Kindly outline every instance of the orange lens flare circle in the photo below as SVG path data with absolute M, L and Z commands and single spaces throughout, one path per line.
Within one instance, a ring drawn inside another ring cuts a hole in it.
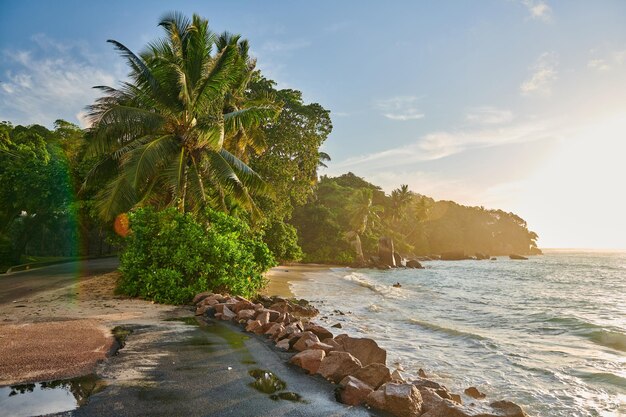
M 129 218 L 127 213 L 120 213 L 115 219 L 114 226 L 114 230 L 119 236 L 123 237 L 127 237 L 130 232 L 130 227 Z

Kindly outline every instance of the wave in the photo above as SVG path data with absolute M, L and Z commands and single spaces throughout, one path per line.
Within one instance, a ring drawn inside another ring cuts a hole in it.
M 577 373 L 577 376 L 585 380 L 597 383 L 607 384 L 623 388 L 626 388 L 626 378 L 619 375 L 614 374 L 610 372 L 591 372 L 587 373 Z
M 626 334 L 614 331 L 603 329 L 595 331 L 583 335 L 593 342 L 600 345 L 624 352 L 626 352 Z
M 385 297 L 401 298 L 405 298 L 402 292 L 402 288 L 397 288 L 387 285 L 380 284 L 370 279 L 369 280 L 365 274 L 354 272 L 349 274 L 342 277 L 343 279 L 354 283 L 360 286 L 368 289 L 376 293 Z
M 477 340 L 488 340 L 487 338 L 477 334 L 456 329 L 442 326 L 432 323 L 415 319 L 408 319 L 409 324 L 414 324 L 429 330 L 440 332 L 451 336 L 467 338 Z

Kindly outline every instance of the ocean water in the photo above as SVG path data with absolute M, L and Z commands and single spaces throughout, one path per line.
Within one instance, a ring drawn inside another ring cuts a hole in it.
M 508 399 L 521 405 L 532 416 L 626 416 L 626 253 L 575 252 L 555 251 L 523 261 L 515 261 L 502 257 L 495 261 L 425 261 L 423 270 L 400 269 L 387 271 L 363 269 L 335 268 L 330 271 L 308 274 L 306 280 L 291 283 L 295 296 L 311 300 L 320 309 L 322 322 L 329 325 L 340 322 L 344 328 L 333 330 L 361 337 L 372 337 L 388 351 L 388 365 L 402 367 L 404 377 L 414 377 L 421 367 L 432 378 L 460 393 L 469 386 L 475 386 L 487 394 L 487 400 Z M 398 281 L 402 288 L 391 287 Z

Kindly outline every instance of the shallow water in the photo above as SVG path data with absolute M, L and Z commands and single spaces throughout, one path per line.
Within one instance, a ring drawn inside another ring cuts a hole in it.
M 416 376 L 419 367 L 455 391 L 462 392 L 466 387 L 473 386 L 488 394 L 487 400 L 508 399 L 518 403 L 534 416 L 626 416 L 626 253 L 570 252 L 551 252 L 527 261 L 513 261 L 506 258 L 490 261 L 427 262 L 424 270 L 399 269 L 390 271 L 333 269 L 331 273 L 307 274 L 308 280 L 292 283 L 292 290 L 296 296 L 314 301 L 328 325 L 340 322 L 344 328 L 340 332 L 375 338 L 388 352 L 388 364 L 400 363 L 406 376 Z M 402 288 L 391 287 L 398 281 Z

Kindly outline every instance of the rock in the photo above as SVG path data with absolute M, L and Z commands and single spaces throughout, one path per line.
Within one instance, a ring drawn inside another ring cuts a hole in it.
M 270 309 L 266 310 L 265 310 L 268 314 L 269 312 L 269 321 L 274 322 L 276 322 L 277 321 L 280 314 L 278 311 Z
M 266 335 L 270 335 L 268 336 L 273 337 L 284 330 L 284 326 L 282 324 L 278 323 L 274 323 L 263 333 Z
M 261 321 L 255 320 L 248 323 L 245 329 L 248 332 L 252 332 L 256 333 L 256 331 L 262 327 Z
M 278 341 L 278 343 L 276 344 L 276 348 L 286 351 L 287 351 L 291 348 L 290 347 L 289 339 L 285 339 Z
M 307 349 L 319 349 L 323 350 L 327 353 L 336 349 L 332 346 L 328 344 L 326 344 L 322 342 L 317 342 L 313 344 L 308 346 Z
M 218 313 L 223 314 L 223 309 L 227 308 L 228 309 L 232 312 L 233 311 L 229 309 L 235 304 L 225 303 L 214 304 L 215 311 Z
M 528 260 L 528 258 L 520 255 L 514 254 L 510 254 L 509 257 L 510 259 L 515 260 Z
M 358 359 L 365 366 L 374 363 L 386 364 L 386 351 L 378 346 L 374 340 L 367 338 L 355 338 L 351 337 L 346 334 L 338 335 L 334 340 L 340 345 L 340 349 L 351 354 Z
M 394 254 L 394 248 L 393 239 L 389 237 L 380 237 L 378 243 L 378 256 L 380 259 L 380 265 L 387 265 L 391 267 L 395 267 L 396 265 Z
M 339 392 L 339 398 L 342 403 L 349 405 L 356 406 L 364 403 L 365 399 L 373 390 L 369 385 L 358 379 L 352 376 L 346 376 L 340 383 L 341 388 Z
M 528 417 L 522 408 L 518 405 L 512 402 L 503 400 L 504 401 L 497 401 L 490 404 L 491 407 L 502 412 L 504 417 Z
M 311 374 L 317 373 L 320 367 L 320 365 L 325 358 L 326 354 L 323 350 L 305 350 L 293 356 L 288 362 L 298 366 L 305 370 Z
M 208 297 L 213 295 L 213 293 L 211 292 L 200 292 L 202 293 L 198 293 L 193 299 L 191 303 L 195 305 L 196 304 Z
M 208 305 L 202 305 L 198 307 L 197 306 L 195 313 L 196 316 L 201 316 L 205 314 L 209 309 L 212 309 L 212 307 Z
M 410 268 L 419 269 L 423 269 L 423 267 L 419 261 L 414 259 L 413 259 L 406 261 L 406 267 Z
M 325 338 L 327 339 L 323 339 L 322 342 L 323 343 L 327 344 L 333 347 L 333 350 L 342 350 L 341 345 L 335 339 L 331 338 Z
M 423 402 L 419 391 L 413 384 L 401 384 L 389 382 L 370 394 L 366 399 L 366 402 L 373 407 L 387 412 L 398 417 L 418 417 L 422 412 Z M 382 391 L 383 395 L 375 394 Z
M 418 371 L 418 376 L 422 378 L 427 378 L 427 376 L 425 372 L 421 367 Z
M 396 382 L 400 382 L 404 383 L 405 381 L 404 377 L 398 369 L 397 369 L 393 371 L 391 375 L 392 381 Z
M 236 316 L 238 320 L 247 320 L 251 319 L 255 317 L 255 311 L 252 309 L 243 309 L 238 312 Z
M 426 387 L 435 389 L 439 389 L 444 388 L 443 385 L 440 384 L 434 381 L 429 380 L 424 378 L 418 378 L 412 382 L 412 384 L 418 387 Z
M 454 402 L 460 405 L 464 404 L 463 403 L 461 396 L 458 394 L 454 394 L 450 393 L 450 399 Z
M 402 257 L 398 252 L 394 252 L 393 254 L 396 268 L 397 267 L 400 267 L 404 266 Z
M 465 394 L 475 399 L 482 399 L 486 397 L 486 394 L 480 392 L 477 388 L 472 386 L 464 390 Z
M 321 340 L 328 338 L 333 338 L 333 334 L 322 326 L 308 324 L 304 326 L 304 330 L 309 331 L 313 333 Z
M 358 369 L 361 368 L 361 362 L 348 352 L 342 352 L 332 351 L 323 359 L 317 372 L 325 378 L 333 382 L 338 383 L 345 377 L 353 373 Z
M 254 306 L 251 302 L 247 301 L 238 301 L 231 309 L 233 312 L 238 313 L 243 310 L 250 310 L 254 312 Z
M 341 323 L 337 323 L 331 326 L 333 328 L 342 328 L 342 327 Z
M 264 325 L 268 323 L 270 323 L 270 315 L 268 311 L 259 311 L 256 316 L 256 320 L 260 321 L 262 325 Z
M 496 257 L 492 257 L 491 260 L 492 261 L 497 261 L 497 258 Z
M 276 335 L 275 339 L 277 340 L 281 340 L 288 337 L 290 335 L 297 332 L 300 332 L 300 329 L 294 324 L 289 324 L 285 326 L 284 325 L 284 330 L 278 334 Z
M 303 351 L 307 349 L 314 344 L 320 342 L 319 338 L 311 332 L 306 331 L 301 333 L 299 340 L 293 345 L 293 348 L 298 351 Z
M 499 401 L 490 404 L 489 409 L 482 407 L 478 409 L 459 405 L 449 400 L 444 399 L 433 408 L 422 415 L 422 417 L 528 417 L 521 407 L 509 401 Z
M 418 387 L 418 389 L 422 398 L 422 411 L 427 412 L 437 407 L 444 399 L 439 395 L 438 395 L 434 389 L 425 387 Z
M 231 320 L 235 319 L 237 315 L 226 306 L 224 304 L 224 306 L 221 313 L 222 314 L 220 318 L 223 320 Z
M 219 304 L 221 304 L 220 303 L 216 297 L 214 296 L 216 295 L 212 295 L 204 299 L 197 304 L 199 306 L 207 305 L 212 306 Z
M 386 366 L 380 363 L 374 363 L 358 369 L 353 373 L 351 375 L 367 384 L 375 390 L 392 379 L 390 371 Z

